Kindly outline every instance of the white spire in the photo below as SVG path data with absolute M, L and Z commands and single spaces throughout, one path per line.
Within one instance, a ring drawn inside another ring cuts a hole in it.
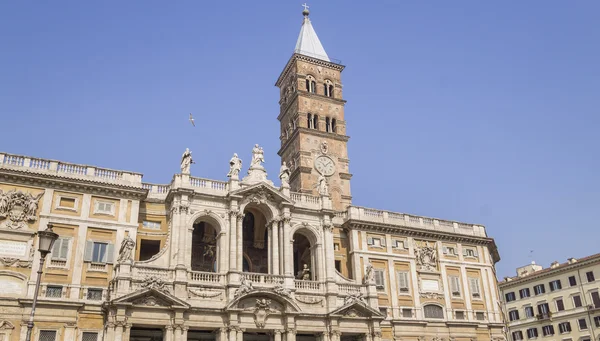
M 294 52 L 300 54 L 311 57 L 331 62 L 321 43 L 314 29 L 308 16 L 309 15 L 308 6 L 304 5 L 305 8 L 303 12 L 304 18 L 303 22 L 297 42 Z

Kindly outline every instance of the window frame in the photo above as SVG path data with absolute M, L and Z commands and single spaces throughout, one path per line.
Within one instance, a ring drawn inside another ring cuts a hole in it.
M 520 318 L 519 314 L 519 310 L 515 308 L 508 311 L 509 318 L 509 321 L 518 321 Z
M 481 291 L 480 278 L 470 277 L 468 279 L 469 285 L 469 289 L 471 296 L 472 299 L 477 300 L 483 300 L 483 295 Z M 473 283 L 477 284 L 476 285 L 477 291 L 476 293 L 473 289 Z
M 562 289 L 562 284 L 560 279 L 557 279 L 549 282 L 550 292 L 552 292 L 557 291 Z
M 534 286 L 534 292 L 535 296 L 537 296 L 542 295 L 546 293 L 545 290 L 545 284 L 542 283 Z M 541 291 L 537 290 L 541 288 Z
M 385 270 L 383 269 L 373 269 L 373 273 L 375 282 L 376 289 L 379 291 L 384 291 L 386 288 Z M 378 279 L 378 274 L 380 274 L 380 279 L 381 277 L 382 284 L 379 284 L 377 283 Z
M 577 281 L 576 276 L 569 276 L 568 279 L 570 286 L 571 287 L 575 286 L 577 285 Z
M 533 339 L 539 337 L 539 333 L 538 332 L 537 327 L 531 327 L 526 330 L 528 340 L 529 339 Z M 534 331 L 536 333 L 534 333 L 535 335 L 530 336 L 530 331 Z
M 454 275 L 449 275 L 448 278 L 450 286 L 450 291 L 451 297 L 462 298 L 462 292 L 460 276 Z M 454 289 L 458 289 L 455 292 Z M 454 288 L 455 286 L 456 284 L 456 288 Z
M 142 226 L 144 229 L 153 230 L 160 230 L 162 229 L 162 225 L 161 222 L 157 221 L 147 220 L 143 220 L 142 225 Z M 156 226 L 157 224 L 157 227 L 149 227 L 152 226 Z M 146 224 L 147 223 L 149 224 Z
M 589 271 L 585 273 L 587 274 L 586 275 L 587 283 L 591 283 L 595 281 L 594 271 L 593 273 L 593 271 Z
M 533 307 L 534 306 L 528 305 L 526 306 L 524 306 L 524 315 L 526 319 L 529 318 L 535 318 L 535 311 Z M 530 315 L 526 312 L 528 312 L 528 309 L 531 313 Z
M 505 300 L 507 303 L 510 302 L 516 301 L 516 295 L 514 291 L 509 292 L 505 293 Z M 509 299 L 509 297 L 512 297 L 512 299 Z
M 401 271 L 396 271 L 397 283 L 397 290 L 400 295 L 410 295 L 411 291 L 410 278 L 409 276 L 410 272 L 405 270 L 399 270 Z M 405 287 L 401 287 L 400 284 L 402 281 L 399 279 L 403 276 L 404 276 L 406 285 Z
M 113 201 L 105 199 L 95 199 L 94 204 L 94 210 L 93 214 L 96 215 L 100 215 L 115 216 L 116 208 L 116 203 Z M 100 207 L 101 203 L 103 205 L 110 205 L 110 210 L 101 210 Z
M 579 318 L 578 320 L 577 318 L 577 322 L 578 330 L 581 331 L 585 331 L 589 330 L 589 326 L 587 324 L 587 318 Z M 582 322 L 583 321 L 584 326 L 582 329 Z
M 67 211 L 78 212 L 79 202 L 80 201 L 78 196 L 74 195 L 62 194 L 56 194 L 56 201 L 54 205 L 54 209 L 57 210 L 63 210 Z M 61 200 L 62 198 L 69 199 L 73 199 L 74 201 L 74 207 L 61 206 Z
M 424 319 L 442 320 L 445 319 L 444 308 L 438 304 L 428 303 L 424 305 L 423 306 L 423 315 Z M 441 312 L 441 317 L 436 317 L 426 316 L 427 311 L 426 310 L 427 307 L 435 307 L 440 309 L 438 311 L 436 308 L 436 312 Z
M 519 290 L 519 293 L 520 299 L 523 299 L 531 297 L 531 292 L 529 288 L 527 287 L 528 288 L 523 288 Z M 526 295 L 522 294 L 525 293 L 526 293 Z
M 559 334 L 566 334 L 572 332 L 572 328 L 570 324 L 570 321 L 566 321 L 558 323 Z M 563 329 L 565 329 L 565 331 L 560 331 Z M 564 326 L 566 326 L 565 328 L 561 328 Z

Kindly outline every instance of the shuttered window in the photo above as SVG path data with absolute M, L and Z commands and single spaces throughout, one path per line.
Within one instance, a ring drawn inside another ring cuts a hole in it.
M 477 298 L 481 298 L 481 296 L 479 284 L 479 279 L 477 278 L 469 278 L 469 284 L 471 292 L 472 297 Z
M 449 276 L 450 283 L 451 293 L 453 297 L 459 297 L 461 296 L 460 281 L 459 277 L 457 276 Z
M 98 333 L 96 332 L 83 332 L 82 335 L 82 341 L 98 341 Z
M 51 259 L 66 260 L 67 260 L 69 249 L 71 238 L 66 238 L 60 237 L 60 238 L 56 240 L 51 253 Z
M 398 288 L 400 292 L 409 292 L 409 285 L 408 276 L 408 272 L 402 271 L 397 273 L 398 275 Z
M 45 330 L 41 330 L 39 336 L 39 341 L 55 341 L 56 339 L 56 331 Z
M 385 275 L 384 270 L 374 270 L 374 277 L 376 286 L 378 290 L 381 290 L 385 289 Z
M 84 261 L 90 262 L 105 263 L 113 263 L 114 255 L 114 245 L 110 243 L 102 242 L 86 241 L 86 246 L 84 254 Z

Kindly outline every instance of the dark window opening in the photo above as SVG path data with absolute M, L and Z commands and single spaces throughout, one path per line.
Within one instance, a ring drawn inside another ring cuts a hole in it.
M 341 273 L 341 261 L 339 260 L 335 260 L 335 269 L 339 272 Z
M 160 240 L 148 240 L 142 239 L 140 242 L 140 254 L 139 259 L 140 261 L 144 261 L 150 259 L 160 251 Z

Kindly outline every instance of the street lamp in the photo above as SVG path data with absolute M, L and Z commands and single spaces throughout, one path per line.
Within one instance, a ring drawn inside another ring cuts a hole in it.
M 38 250 L 41 256 L 39 268 L 37 272 L 38 276 L 37 277 L 35 291 L 31 311 L 27 325 L 26 341 L 31 341 L 31 333 L 34 325 L 33 322 L 40 284 L 45 259 L 48 253 L 50 253 L 55 242 L 58 238 L 60 236 L 52 231 L 53 225 L 48 222 L 46 230 L 37 232 L 38 236 Z

